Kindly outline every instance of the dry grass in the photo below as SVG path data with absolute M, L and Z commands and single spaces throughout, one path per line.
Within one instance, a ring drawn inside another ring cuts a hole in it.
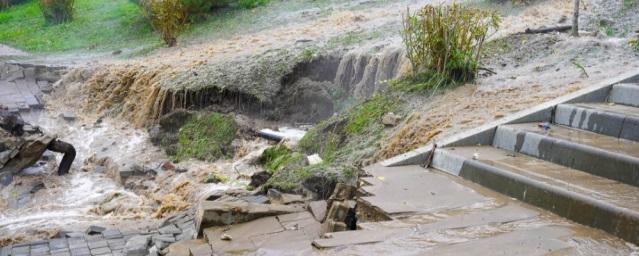
M 474 79 L 478 65 L 480 53 L 485 39 L 489 30 L 499 28 L 500 18 L 496 13 L 464 6 L 460 4 L 454 3 L 450 5 L 441 5 L 437 6 L 427 5 L 413 14 L 409 9 L 404 16 L 403 23 L 402 38 L 405 45 L 408 57 L 412 65 L 414 77 L 423 72 L 434 72 L 442 74 L 455 81 L 466 81 Z

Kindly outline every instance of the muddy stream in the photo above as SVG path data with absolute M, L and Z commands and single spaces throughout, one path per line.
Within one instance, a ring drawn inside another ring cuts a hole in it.
M 179 204 L 178 209 L 190 207 L 202 197 L 218 190 L 245 187 L 248 183 L 247 176 L 251 173 L 242 173 L 234 170 L 257 168 L 250 166 L 250 159 L 260 155 L 269 144 L 266 140 L 243 141 L 242 146 L 245 150 L 242 158 L 220 160 L 214 163 L 207 163 L 193 160 L 179 163 L 180 171 L 162 169 L 161 165 L 169 161 L 169 157 L 158 147 L 151 144 L 147 130 L 133 128 L 128 123 L 111 119 L 98 120 L 80 116 L 76 120 L 68 121 L 51 109 L 22 113 L 23 118 L 29 123 L 36 124 L 46 133 L 57 136 L 61 140 L 69 142 L 75 146 L 77 154 L 70 173 L 64 176 L 57 176 L 56 169 L 63 155 L 47 151 L 41 161 L 14 177 L 14 182 L 0 191 L 0 239 L 18 240 L 50 237 L 61 231 L 83 231 L 90 225 L 112 226 L 120 229 L 145 230 L 156 228 L 161 218 L 176 211 L 169 207 L 165 212 L 158 212 L 169 204 Z M 142 177 L 134 183 L 125 185 L 121 184 L 102 168 L 91 164 L 92 159 L 103 159 L 108 157 L 120 168 L 129 168 L 134 165 L 142 166 L 146 170 L 151 170 L 155 174 Z M 229 178 L 226 183 L 201 183 L 202 178 L 212 173 L 219 174 Z M 292 133 L 300 133 L 293 129 Z M 164 200 L 168 196 L 171 200 Z

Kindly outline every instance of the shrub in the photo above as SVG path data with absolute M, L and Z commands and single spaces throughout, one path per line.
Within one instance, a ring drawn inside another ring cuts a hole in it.
M 42 13 L 47 24 L 58 24 L 66 22 L 71 21 L 73 17 L 74 7 L 74 0 L 40 0 L 39 5 Z
M 635 50 L 634 51 L 639 53 L 639 36 L 636 37 L 638 38 L 635 38 L 631 40 L 630 40 L 629 44 L 630 44 L 631 49 Z
M 177 36 L 179 33 L 186 18 L 186 11 L 184 6 L 180 0 L 148 0 L 141 2 L 146 16 L 150 21 L 153 28 L 161 37 L 164 42 L 170 47 L 176 46 L 177 40 Z
M 463 6 L 454 2 L 452 5 L 443 5 L 437 6 L 427 5 L 413 14 L 409 9 L 403 18 L 402 38 L 407 51 L 407 56 L 411 62 L 414 77 L 423 72 L 436 72 L 456 81 L 468 81 L 474 79 L 478 66 L 479 58 L 483 43 L 489 30 L 498 28 L 500 19 L 496 13 Z

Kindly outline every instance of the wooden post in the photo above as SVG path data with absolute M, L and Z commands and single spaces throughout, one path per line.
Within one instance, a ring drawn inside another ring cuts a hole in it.
M 579 24 L 578 26 L 579 20 L 579 12 L 580 0 L 574 0 L 574 8 L 573 17 L 572 32 L 572 36 L 578 37 L 579 35 L 579 31 L 578 33 L 579 28 Z

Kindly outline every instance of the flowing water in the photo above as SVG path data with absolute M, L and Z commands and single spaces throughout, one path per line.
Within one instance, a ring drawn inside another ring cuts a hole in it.
M 56 176 L 57 165 L 62 158 L 61 154 L 46 152 L 45 156 L 56 156 L 52 160 L 40 163 L 15 176 L 13 184 L 0 189 L 0 240 L 23 237 L 46 236 L 59 230 L 82 231 L 90 224 L 124 226 L 134 229 L 143 229 L 151 227 L 159 220 L 151 217 L 158 206 L 158 197 L 170 192 L 160 189 L 162 186 L 172 187 L 181 182 L 192 180 L 191 170 L 210 169 L 233 161 L 228 160 L 212 164 L 193 162 L 189 164 L 189 172 L 179 174 L 164 172 L 157 166 L 168 159 L 161 149 L 151 144 L 146 131 L 133 128 L 129 124 L 107 119 L 101 121 L 78 119 L 74 121 L 66 121 L 61 117 L 46 111 L 36 111 L 22 114 L 26 122 L 39 125 L 44 132 L 74 145 L 77 155 L 70 174 L 63 176 Z M 158 172 L 156 178 L 143 183 L 149 188 L 145 190 L 127 189 L 103 171 L 87 167 L 86 161 L 94 155 L 98 157 L 110 157 L 117 166 L 123 167 L 133 164 L 151 167 Z M 201 184 L 195 182 L 189 197 L 184 199 L 190 203 L 208 193 L 241 185 L 241 183 L 221 184 Z M 127 210 L 105 214 L 101 214 L 96 209 L 115 195 L 125 199 Z

